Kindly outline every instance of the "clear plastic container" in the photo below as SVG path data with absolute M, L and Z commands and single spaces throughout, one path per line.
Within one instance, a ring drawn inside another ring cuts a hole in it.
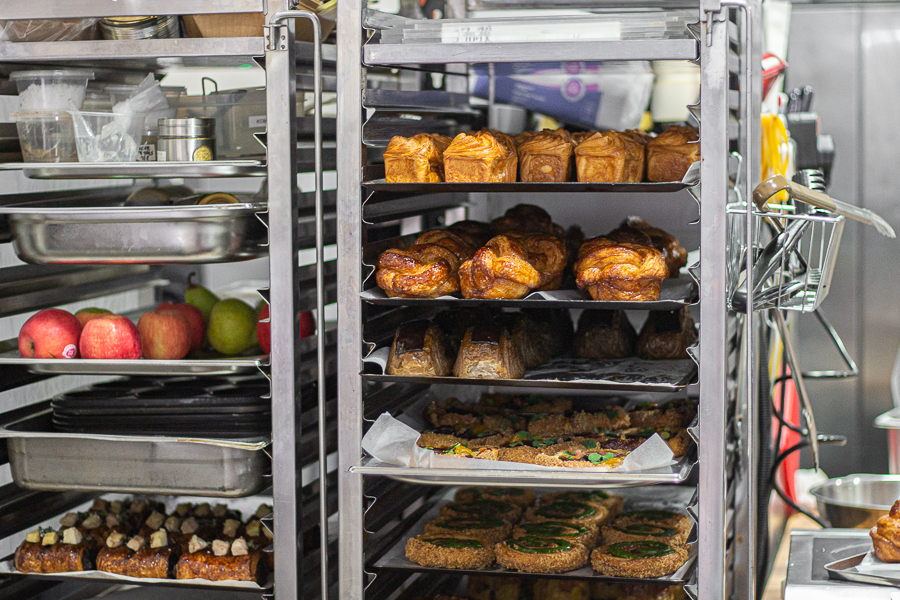
M 79 111 L 83 106 L 88 81 L 94 78 L 93 72 L 84 70 L 41 70 L 39 71 L 16 71 L 10 75 L 10 79 L 15 82 L 17 86 L 21 110 L 27 112 L 48 110 L 53 111 L 62 111 L 71 109 L 70 102 Z
M 136 160 L 142 134 L 142 128 L 146 115 L 142 113 L 131 114 L 101 113 L 78 111 L 72 111 L 78 157 L 80 162 L 132 162 Z
M 62 111 L 43 111 L 39 112 L 16 112 L 11 115 L 12 119 L 16 124 L 24 162 L 28 163 L 37 162 L 47 163 L 78 162 L 78 157 L 72 117 L 69 113 Z

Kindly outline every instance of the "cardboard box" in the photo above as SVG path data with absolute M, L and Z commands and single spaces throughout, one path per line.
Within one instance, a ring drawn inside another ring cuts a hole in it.
M 263 37 L 264 32 L 265 16 L 261 13 L 233 13 L 224 14 L 184 15 L 183 20 L 188 37 L 195 38 Z M 313 42 L 312 26 L 308 21 L 301 19 L 296 19 L 296 40 Z M 336 22 L 320 15 L 320 19 L 323 40 L 335 27 Z

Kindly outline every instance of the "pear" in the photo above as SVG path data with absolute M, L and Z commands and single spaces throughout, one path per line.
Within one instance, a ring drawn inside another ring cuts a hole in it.
M 188 287 L 185 293 L 185 302 L 199 309 L 203 315 L 205 322 L 209 325 L 211 311 L 216 304 L 220 301 L 218 297 L 208 289 L 202 286 L 193 283 L 193 279 L 196 274 L 192 272 L 188 278 Z
M 210 345 L 217 351 L 226 355 L 238 355 L 256 344 L 256 328 L 257 318 L 256 311 L 249 305 L 241 300 L 232 298 L 219 301 L 211 310 L 207 335 Z

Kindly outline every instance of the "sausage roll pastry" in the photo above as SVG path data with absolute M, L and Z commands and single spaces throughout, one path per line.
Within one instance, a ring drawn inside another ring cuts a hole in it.
M 447 344 L 445 336 L 438 326 L 427 321 L 420 320 L 407 323 L 398 328 L 391 346 L 386 371 L 388 375 L 448 376 L 453 366 L 451 358 L 447 354 Z
M 585 310 L 579 318 L 577 331 L 575 335 L 575 350 L 578 357 L 604 360 L 626 358 L 634 355 L 637 338 L 637 333 L 624 312 L 619 310 Z
M 420 535 L 409 539 L 406 546 L 405 555 L 411 561 L 422 566 L 455 569 L 474 569 L 490 566 L 494 561 L 494 554 L 493 545 L 476 538 L 465 537 L 461 535 L 447 536 Z
M 500 379 L 521 379 L 525 373 L 525 368 L 519 348 L 513 343 L 510 333 L 504 328 L 495 324 L 471 326 L 464 336 L 453 370 L 454 376 L 465 378 Z
M 577 177 L 578 182 L 635 183 L 642 181 L 644 147 L 626 134 L 610 131 L 601 133 L 596 133 L 583 141 L 575 148 L 575 157 Z
M 572 140 L 564 129 L 560 128 L 556 130 L 545 130 L 517 141 L 517 150 L 519 161 L 519 174 L 522 182 L 565 182 L 570 179 L 572 159 L 574 147 Z
M 641 331 L 636 347 L 638 356 L 650 360 L 662 360 L 683 359 L 690 358 L 686 350 L 697 340 L 697 334 L 694 322 L 687 307 L 679 311 L 651 311 Z
M 515 182 L 518 162 L 514 144 L 511 138 L 499 132 L 482 131 L 479 132 L 462 133 L 456 136 L 443 154 L 445 176 L 446 182 Z
M 462 220 L 454 223 L 448 226 L 446 230 L 453 233 L 468 243 L 471 247 L 476 249 L 484 245 L 487 241 L 493 237 L 493 230 L 489 224 L 471 220 Z
M 230 543 L 223 540 L 215 540 L 209 543 L 195 536 L 191 541 L 188 552 L 182 555 L 176 566 L 176 579 L 203 579 L 214 581 L 231 580 L 261 582 L 265 579 L 266 563 L 259 550 L 250 548 L 244 538 L 239 538 Z
M 698 132 L 691 127 L 671 125 L 666 132 L 660 134 L 647 143 L 647 177 L 649 181 L 660 182 L 681 181 L 692 163 L 700 159 L 700 148 Z
M 464 262 L 459 268 L 459 285 L 464 298 L 499 299 L 515 299 L 524 297 L 532 290 L 540 286 L 541 274 L 531 262 L 528 251 L 522 243 L 504 235 L 498 235 L 477 251 L 472 259 Z
M 537 206 L 528 204 L 519 204 L 507 210 L 503 216 L 493 220 L 491 226 L 496 235 L 506 234 L 511 232 L 521 235 L 535 233 L 542 233 L 554 236 L 564 241 L 566 234 L 562 227 L 554 223 L 548 213 L 543 209 Z
M 443 154 L 452 140 L 444 135 L 422 133 L 409 138 L 394 136 L 390 141 L 384 154 L 386 182 L 391 183 L 430 183 L 444 181 Z
M 585 242 L 580 249 L 579 258 L 573 268 L 578 288 L 583 291 L 587 291 L 594 300 L 619 301 L 654 301 L 659 299 L 662 282 L 668 275 L 668 269 L 661 253 L 654 248 L 624 243 L 618 244 L 605 238 L 594 238 Z
M 466 241 L 449 230 L 443 230 L 435 229 L 422 232 L 417 239 L 416 244 L 433 244 L 445 247 L 456 255 L 460 262 L 471 259 L 476 249 Z
M 412 245 L 408 250 L 390 249 L 381 254 L 378 260 L 376 279 L 378 285 L 390 297 L 419 298 L 435 298 L 459 291 L 459 260 L 453 252 L 441 245 L 431 244 Z
M 529 573 L 559 573 L 571 571 L 580 568 L 588 562 L 589 551 L 585 546 L 565 539 L 548 537 L 525 536 L 516 538 L 497 544 L 495 549 L 497 563 L 506 568 Z
M 136 536 L 125 542 L 125 536 L 121 534 L 110 535 L 104 548 L 98 553 L 97 564 L 98 570 L 137 578 L 168 578 L 174 574 L 176 564 L 181 554 L 181 546 L 169 541 L 167 532 L 163 529 L 151 534 L 149 541 L 141 536 Z
M 663 542 L 655 541 L 634 541 L 608 544 L 594 550 L 590 557 L 594 570 L 604 575 L 618 577 L 649 578 L 672 574 L 680 568 L 688 559 L 687 549 L 682 546 L 671 546 Z
M 89 570 L 93 568 L 93 558 L 94 554 L 83 541 L 82 533 L 76 527 L 69 527 L 60 533 L 55 531 L 35 531 L 28 534 L 25 541 L 17 548 L 14 559 L 14 563 L 18 571 L 25 573 L 62 573 Z
M 26 538 L 15 551 L 14 560 L 14 565 L 19 572 L 26 573 L 41 573 L 41 557 L 43 548 L 42 541 L 44 536 L 40 530 L 36 530 L 27 534 Z
M 676 278 L 679 274 L 679 270 L 687 264 L 688 253 L 676 237 L 662 230 L 652 226 L 641 218 L 632 216 L 627 218 L 619 229 L 632 230 L 637 230 L 646 235 L 650 240 L 650 244 L 662 253 L 669 270 L 669 277 Z

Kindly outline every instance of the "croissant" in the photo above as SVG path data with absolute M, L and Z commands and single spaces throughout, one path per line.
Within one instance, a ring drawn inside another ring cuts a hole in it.
M 593 182 L 616 183 L 625 182 L 634 183 L 642 181 L 643 167 L 643 146 L 628 135 L 610 131 L 602 133 L 595 133 L 580 143 L 575 149 L 577 180 L 581 182 Z
M 573 268 L 578 288 L 583 291 L 587 291 L 594 300 L 613 301 L 654 301 L 659 299 L 662 280 L 668 276 L 668 270 L 661 253 L 655 248 L 624 243 L 618 244 L 605 238 L 594 238 L 584 243 L 579 252 L 579 258 Z
M 377 285 L 390 297 L 417 298 L 434 298 L 454 293 L 459 290 L 458 272 L 459 268 L 459 260 L 453 252 L 442 246 L 434 244 L 417 244 L 406 250 L 390 249 L 379 255 L 376 277 Z
M 471 220 L 464 220 L 453 223 L 446 229 L 464 240 L 471 246 L 476 249 L 484 245 L 494 235 L 489 224 Z
M 575 338 L 575 347 L 577 356 L 585 358 L 601 359 L 617 359 L 633 356 L 638 335 L 623 311 L 603 310 L 585 310 L 581 315 L 578 321 L 578 328 Z
M 446 182 L 516 182 L 517 157 L 514 142 L 506 135 L 498 132 L 483 131 L 458 134 L 443 155 Z
M 441 246 L 448 249 L 456 255 L 460 262 L 471 259 L 476 249 L 463 239 L 452 232 L 447 230 L 434 229 L 422 232 L 417 239 L 416 244 L 433 244 Z
M 503 216 L 493 220 L 491 226 L 496 235 L 514 232 L 519 234 L 534 233 L 543 233 L 555 236 L 563 240 L 566 236 L 565 231 L 558 225 L 553 222 L 549 214 L 543 209 L 537 206 L 528 204 L 519 204 L 507 210 Z
M 686 350 L 697 340 L 697 334 L 693 320 L 686 307 L 679 311 L 651 311 L 640 333 L 637 344 L 637 353 L 641 358 L 649 360 L 669 360 L 690 358 Z
M 541 234 L 518 235 L 510 232 L 507 236 L 521 243 L 526 250 L 529 263 L 539 272 L 538 290 L 554 290 L 559 289 L 567 262 L 566 246 L 560 239 L 551 235 Z
M 386 372 L 391 375 L 428 376 L 445 376 L 450 374 L 453 365 L 451 359 L 447 355 L 447 342 L 444 334 L 438 326 L 427 321 L 420 320 L 406 323 L 397 330 L 391 347 Z
M 647 145 L 647 177 L 649 181 L 658 182 L 681 181 L 692 163 L 700 159 L 700 146 L 697 142 L 699 138 L 696 130 L 690 127 L 671 125 L 668 130 L 651 140 Z
M 516 347 L 508 330 L 500 325 L 494 323 L 470 327 L 465 334 L 454 367 L 453 372 L 456 377 L 494 379 L 520 379 L 524 376 L 525 368 L 519 348 Z
M 677 278 L 682 267 L 686 266 L 688 255 L 687 250 L 681 246 L 679 240 L 674 236 L 660 229 L 654 227 L 639 217 L 632 216 L 627 218 L 620 228 L 628 228 L 632 230 L 637 230 L 649 237 L 652 246 L 662 253 L 669 270 L 669 277 Z
M 900 499 L 893 504 L 888 515 L 885 515 L 879 518 L 875 526 L 870 529 L 870 536 L 872 537 L 874 550 L 877 557 L 884 562 L 893 563 L 900 562 Z
M 407 139 L 401 136 L 393 136 L 384 154 L 386 182 L 391 183 L 425 183 L 440 182 L 444 180 L 443 153 L 450 144 L 451 139 L 443 135 L 422 133 Z
M 546 130 L 516 139 L 519 162 L 519 173 L 522 182 L 564 182 L 569 180 L 571 173 L 571 166 L 574 147 L 572 140 L 564 129 L 560 128 L 556 130 Z
M 527 250 L 521 243 L 507 236 L 500 235 L 489 240 L 487 244 L 476 252 L 472 259 L 464 262 L 459 269 L 459 284 L 464 298 L 499 299 L 520 299 L 539 286 L 541 275 L 530 262 Z

